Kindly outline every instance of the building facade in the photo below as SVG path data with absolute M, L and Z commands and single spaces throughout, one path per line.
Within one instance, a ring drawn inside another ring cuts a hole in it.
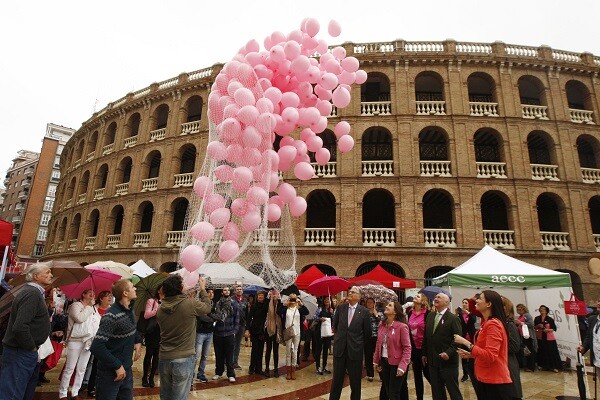
M 416 42 L 344 43 L 345 52 L 358 58 L 369 79 L 364 84 L 353 86 L 350 106 L 331 111 L 328 129 L 319 135 L 333 155 L 326 166 L 315 165 L 317 178 L 302 183 L 286 172 L 282 177 L 294 185 L 309 204 L 306 214 L 294 221 L 298 273 L 316 263 L 324 272 L 349 277 L 365 273 L 379 264 L 391 273 L 427 284 L 430 279 L 462 263 L 487 244 L 527 262 L 570 273 L 577 295 L 594 300 L 600 294 L 586 265 L 600 248 L 600 130 L 597 126 L 600 101 L 600 57 L 552 49 L 495 43 L 463 43 L 450 40 L 442 42 Z M 83 262 L 110 259 L 130 264 L 141 258 L 158 270 L 175 268 L 193 183 L 201 168 L 208 137 L 207 101 L 210 88 L 222 65 L 187 73 L 126 95 L 90 117 L 66 145 L 60 161 L 62 178 L 58 188 L 44 259 L 70 258 Z M 351 153 L 337 155 L 333 126 L 342 119 L 350 122 L 356 145 Z M 278 231 L 273 228 L 268 240 L 277 247 Z

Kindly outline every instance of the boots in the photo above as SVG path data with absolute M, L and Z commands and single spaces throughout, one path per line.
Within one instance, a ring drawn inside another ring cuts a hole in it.
M 265 377 L 270 378 L 270 371 L 268 367 L 264 370 L 263 374 Z
M 274 373 L 273 377 L 274 376 L 276 378 L 280 377 L 279 376 L 279 370 L 277 366 L 277 363 L 273 371 Z
M 142 386 L 145 387 L 150 387 L 148 380 L 146 375 L 144 375 L 142 379 Z
M 291 378 L 292 380 L 296 380 L 295 371 L 296 373 L 296 366 L 292 366 L 291 369 Z
M 292 378 L 292 367 L 290 366 L 286 366 L 287 373 L 286 378 L 287 380 L 291 380 Z

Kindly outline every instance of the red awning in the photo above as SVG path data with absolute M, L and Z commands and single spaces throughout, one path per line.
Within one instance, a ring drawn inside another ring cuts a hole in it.
M 296 286 L 301 290 L 306 290 L 309 284 L 313 282 L 314 280 L 325 276 L 325 274 L 319 270 L 316 265 L 312 265 L 312 266 L 302 273 L 298 275 L 298 276 L 295 282 Z
M 378 264 L 374 269 L 367 273 L 350 279 L 350 282 L 355 283 L 360 281 L 367 280 L 377 281 L 387 288 L 396 289 L 416 288 L 416 282 L 408 279 L 398 277 L 386 271 Z
M 4 220 L 0 220 L 0 246 L 10 246 L 12 241 L 13 228 L 13 224 Z

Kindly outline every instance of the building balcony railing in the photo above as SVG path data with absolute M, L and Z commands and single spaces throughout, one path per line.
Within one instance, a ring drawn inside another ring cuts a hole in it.
M 64 241 L 59 241 L 58 244 L 57 248 L 57 252 L 63 252 L 64 246 Z
M 185 231 L 167 231 L 167 240 L 165 246 L 169 248 L 176 247 L 181 247 L 182 245 L 185 234 Z
M 596 252 L 600 252 L 600 234 L 594 234 L 592 235 L 596 251 Z
M 451 177 L 451 161 L 420 161 L 420 176 L 428 176 L 432 177 L 437 176 L 447 177 Z
M 81 166 L 81 158 L 80 158 L 76 160 L 75 161 L 73 167 L 73 168 L 77 168 Z
M 129 137 L 124 140 L 124 148 L 134 147 L 137 143 L 138 137 L 137 135 L 135 136 Z
M 88 154 L 86 158 L 86 162 L 91 162 L 89 161 L 93 160 L 95 153 L 93 150 L 92 152 L 88 153 Z
M 174 187 L 185 187 L 192 186 L 192 185 L 194 181 L 194 174 L 192 173 L 185 173 L 181 174 L 175 174 L 174 179 L 175 177 L 175 183 Z
M 78 204 L 83 204 L 85 202 L 87 194 L 85 193 L 78 195 L 77 204 L 80 205 Z
M 148 246 L 150 242 L 150 232 L 144 232 L 140 233 L 134 233 L 134 240 L 133 247 L 148 247 Z
M 534 164 L 530 164 L 532 176 L 532 180 L 546 180 L 559 181 L 558 174 L 558 165 Z
M 28 168 L 24 171 L 24 175 L 28 177 L 31 177 L 32 176 L 34 172 L 34 168 L 30 168 L 32 167 Z
M 569 109 L 569 112 L 571 121 L 577 123 L 594 124 L 593 117 L 593 111 L 584 110 L 578 109 Z
M 541 231 L 540 233 L 542 245 L 543 250 L 570 250 L 570 247 L 568 243 L 569 233 L 565 232 L 545 232 Z
M 307 246 L 334 246 L 336 238 L 336 228 L 305 228 L 304 231 L 305 240 L 304 244 Z
M 120 242 L 121 234 L 113 234 L 111 235 L 107 235 L 107 243 L 106 248 L 119 248 Z
M 426 228 L 424 231 L 424 239 L 425 247 L 457 247 L 456 238 L 456 229 L 430 229 Z
M 338 111 L 337 107 L 332 105 L 332 109 L 331 112 L 328 117 L 337 117 L 338 115 Z
M 502 162 L 476 162 L 477 170 L 477 178 L 507 178 L 506 171 L 506 163 Z
M 548 106 L 529 105 L 525 104 L 521 104 L 523 118 L 528 119 L 535 119 L 548 120 L 547 110 Z
M 11 217 L 13 218 L 11 219 L 13 223 L 21 223 L 22 221 L 22 216 L 18 214 Z
M 311 163 L 315 172 L 316 177 L 336 177 L 336 169 L 337 163 L 335 162 L 329 162 L 325 165 L 320 165 L 317 163 Z
M 445 101 L 416 101 L 416 115 L 446 115 L 445 105 Z
M 392 247 L 396 245 L 396 228 L 363 228 L 362 230 L 363 246 L 375 246 Z
M 582 177 L 582 181 L 585 183 L 600 183 L 600 169 L 592 168 L 583 168 L 582 166 L 581 171 Z
M 483 102 L 470 102 L 470 116 L 492 116 L 496 117 L 499 116 L 497 109 L 499 103 Z
M 117 184 L 115 188 L 115 196 L 125 195 L 128 193 L 129 183 L 130 182 L 126 182 L 126 183 Z
M 69 242 L 69 246 L 68 250 L 71 251 L 75 251 L 77 247 L 77 244 L 78 240 L 76 239 L 70 239 Z
M 276 246 L 280 244 L 281 229 L 277 228 L 268 228 L 266 231 L 266 242 L 270 245 Z M 252 245 L 255 246 L 262 245 L 264 242 L 264 240 L 261 240 L 261 231 L 257 230 L 253 232 L 253 238 Z
M 15 210 L 20 210 L 25 208 L 23 204 L 21 203 L 17 203 L 15 206 Z
M 181 133 L 181 135 L 193 134 L 201 132 L 200 131 L 200 121 L 191 121 L 193 122 L 182 123 L 181 128 L 182 128 Z
M 69 198 L 66 203 L 66 208 L 72 207 L 73 205 L 73 198 Z
M 31 185 L 31 180 L 24 180 L 24 181 L 21 186 L 24 188 L 29 188 Z
M 166 128 L 162 128 L 160 129 L 154 130 L 150 132 L 150 142 L 161 140 L 165 138 L 166 136 Z
M 380 101 L 376 102 L 361 102 L 361 116 L 369 116 L 388 115 L 392 115 L 392 105 L 391 101 Z
M 94 249 L 96 245 L 96 241 L 97 237 L 93 236 L 95 237 L 86 237 L 85 239 L 85 243 L 84 250 L 92 250 Z
M 147 191 L 153 191 L 157 190 L 158 186 L 158 177 L 154 178 L 143 179 L 142 182 L 142 192 Z
M 362 176 L 393 176 L 393 160 L 383 160 L 381 161 L 362 161 Z
M 112 143 L 107 145 L 102 148 L 102 155 L 107 155 L 113 152 L 114 148 L 114 143 Z
M 105 196 L 105 188 L 94 189 L 94 194 L 93 201 L 100 200 L 104 198 Z
M 485 244 L 486 244 L 494 248 L 505 249 L 515 249 L 514 235 L 514 231 L 506 230 L 483 230 Z

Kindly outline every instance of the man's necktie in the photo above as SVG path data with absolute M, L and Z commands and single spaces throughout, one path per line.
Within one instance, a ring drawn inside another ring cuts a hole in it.
M 349 326 L 352 320 L 354 312 L 354 308 L 353 307 L 349 307 L 348 314 L 348 326 Z
M 433 330 L 435 331 L 438 325 L 442 315 L 438 312 L 435 317 L 434 321 L 434 325 Z

